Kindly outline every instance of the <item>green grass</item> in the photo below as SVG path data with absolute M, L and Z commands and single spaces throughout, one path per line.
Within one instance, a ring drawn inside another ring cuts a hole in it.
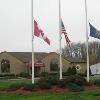
M 31 83 L 31 80 L 26 80 L 28 79 L 24 80 L 15 80 L 17 81 L 13 80 L 0 80 L 0 91 L 3 91 L 7 89 L 10 85 L 14 84 L 27 83 Z

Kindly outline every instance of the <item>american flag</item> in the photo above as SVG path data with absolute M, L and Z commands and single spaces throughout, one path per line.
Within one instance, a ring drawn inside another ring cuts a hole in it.
M 64 34 L 67 45 L 70 49 L 71 46 L 71 42 L 68 37 L 67 34 L 67 33 L 62 20 L 61 21 L 61 34 Z

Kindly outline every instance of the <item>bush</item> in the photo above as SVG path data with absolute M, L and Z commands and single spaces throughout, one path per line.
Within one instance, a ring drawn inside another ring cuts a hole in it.
M 74 83 L 69 83 L 67 86 L 70 91 L 75 92 L 79 92 L 84 90 L 84 88 L 83 87 L 78 85 Z
M 62 72 L 63 77 L 64 76 L 67 76 L 68 75 L 67 72 Z
M 38 86 L 34 84 L 24 84 L 23 89 L 26 90 L 33 91 L 38 89 Z
M 71 72 L 71 67 L 69 67 L 66 72 L 66 75 L 72 75 Z
M 0 79 L 17 79 L 19 77 L 15 76 L 7 76 L 3 77 L 0 77 Z
M 47 72 L 42 72 L 40 75 L 40 76 L 45 77 L 50 74 Z
M 63 79 L 58 81 L 58 86 L 61 88 L 65 88 L 66 86 L 66 81 Z
M 29 77 L 30 76 L 29 73 L 25 73 L 23 72 L 21 73 L 17 76 L 24 77 Z
M 69 67 L 66 73 L 66 75 L 76 75 L 77 74 L 77 70 L 76 70 L 75 66 L 71 67 L 73 68 Z
M 85 85 L 85 83 L 86 83 L 84 79 L 80 78 L 76 78 L 74 81 L 74 83 L 81 86 Z
M 94 85 L 100 86 L 100 80 L 95 80 L 94 83 Z
M 49 75 L 49 76 L 41 78 L 38 82 L 40 83 L 41 82 L 47 82 L 51 84 L 52 85 L 57 85 L 59 78 L 56 76 Z
M 13 77 L 17 75 L 13 74 L 0 74 L 0 77 L 11 76 Z
M 47 78 L 48 82 L 52 85 L 57 85 L 58 83 L 59 78 L 57 76 L 53 77 L 55 76 L 48 76 Z
M 46 78 L 43 77 L 39 79 L 38 82 L 39 83 L 43 82 L 47 82 Z
M 7 90 L 8 91 L 14 91 L 19 89 L 24 85 L 22 84 L 12 84 L 14 85 L 10 85 Z
M 49 73 L 50 76 L 58 76 L 60 74 L 58 73 Z
M 86 81 L 87 80 L 83 77 L 78 75 L 70 75 L 72 76 L 67 76 L 65 79 L 67 84 L 68 83 L 74 83 L 81 86 L 85 85 Z
M 84 73 L 78 73 L 78 75 L 83 77 L 88 76 Z
M 38 82 L 38 87 L 41 89 L 50 89 L 51 88 L 51 84 L 47 82 L 40 82 L 39 84 Z
M 72 75 L 70 76 L 65 77 L 66 84 L 67 83 L 73 83 L 75 79 L 75 76 Z
M 16 79 L 18 77 L 14 74 L 0 74 L 0 79 Z
M 77 73 L 77 71 L 74 65 L 71 70 L 71 75 L 76 75 Z

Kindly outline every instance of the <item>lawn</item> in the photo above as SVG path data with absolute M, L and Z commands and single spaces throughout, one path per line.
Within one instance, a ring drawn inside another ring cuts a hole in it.
M 0 80 L 0 91 L 3 90 L 4 90 L 10 86 L 10 85 L 14 84 L 27 83 L 31 83 L 31 79 L 29 80 L 30 79 L 25 79 L 23 80 Z

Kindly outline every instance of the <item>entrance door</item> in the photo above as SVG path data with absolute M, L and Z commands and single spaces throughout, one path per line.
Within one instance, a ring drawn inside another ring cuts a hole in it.
M 34 65 L 34 73 L 36 77 L 38 77 L 40 73 L 40 67 L 35 67 Z

